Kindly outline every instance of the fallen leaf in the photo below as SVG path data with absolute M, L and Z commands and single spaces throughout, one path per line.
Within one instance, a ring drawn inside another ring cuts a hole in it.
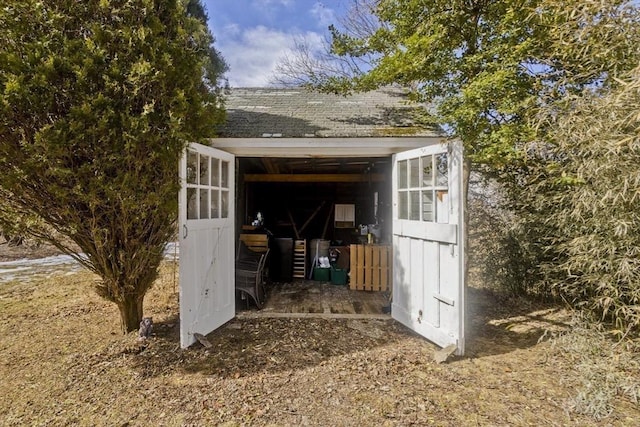
M 207 348 L 211 348 L 213 346 L 212 345 L 207 339 L 205 336 L 199 333 L 194 333 L 194 337 L 205 347 Z
M 455 344 L 451 344 L 439 350 L 437 350 L 434 354 L 434 361 L 437 363 L 442 363 L 446 361 L 455 351 L 457 347 Z

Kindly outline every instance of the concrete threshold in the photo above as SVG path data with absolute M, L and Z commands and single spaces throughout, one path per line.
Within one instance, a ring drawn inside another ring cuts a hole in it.
M 292 313 L 270 312 L 261 311 L 257 312 L 241 312 L 236 314 L 236 318 L 241 319 L 279 318 L 290 319 L 340 319 L 363 320 L 392 320 L 391 316 L 387 314 L 360 314 L 338 313 Z

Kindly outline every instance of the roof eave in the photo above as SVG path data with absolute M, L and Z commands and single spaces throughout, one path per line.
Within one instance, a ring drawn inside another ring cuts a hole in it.
M 446 142 L 446 138 L 441 136 L 417 136 L 415 137 L 363 137 L 341 138 L 218 138 L 209 139 L 211 146 L 228 152 L 240 157 L 286 157 L 290 158 L 337 157 L 387 157 L 396 153 L 412 149 Z

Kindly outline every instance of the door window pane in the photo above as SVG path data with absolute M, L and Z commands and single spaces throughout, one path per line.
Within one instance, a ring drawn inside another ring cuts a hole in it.
M 398 213 L 399 219 L 408 219 L 408 194 L 406 191 L 402 191 L 398 193 Z
M 436 156 L 436 163 L 437 173 L 436 186 L 448 186 L 448 157 L 446 153 L 441 153 Z
M 415 159 L 410 159 L 409 164 L 410 173 L 409 176 L 410 181 L 409 182 L 409 188 L 415 188 L 420 186 L 420 180 L 419 182 L 420 173 L 419 158 L 413 158 Z
M 221 217 L 224 218 L 228 218 L 229 216 L 229 191 L 223 191 L 225 190 L 221 191 Z
M 409 219 L 412 220 L 420 220 L 420 191 L 409 191 L 410 212 Z
M 422 193 L 422 221 L 434 221 L 434 212 L 433 191 L 431 190 L 423 190 Z
M 187 188 L 187 219 L 198 219 L 198 211 L 197 188 Z
M 449 223 L 449 198 L 448 191 L 438 190 L 436 193 L 436 221 L 439 223 Z
M 206 219 L 210 216 L 208 216 L 209 210 L 209 190 L 207 189 L 200 189 L 199 191 L 200 197 L 199 204 L 200 202 L 200 206 L 199 213 L 200 211 L 199 219 Z
M 217 187 L 220 185 L 219 182 L 219 166 L 220 160 L 216 158 L 212 158 L 211 161 L 211 186 Z
M 407 161 L 405 160 L 403 161 L 399 161 L 398 164 L 398 188 L 401 189 L 406 189 L 407 187 Z
M 433 156 L 429 155 L 421 158 L 422 166 L 422 186 L 426 186 L 428 187 L 433 186 Z
M 229 163 L 224 161 L 222 162 L 221 163 L 221 182 L 220 186 L 223 188 L 229 188 Z
M 200 163 L 199 161 L 200 167 L 200 185 L 209 185 L 209 157 L 204 155 L 200 155 Z
M 192 151 L 188 150 L 187 153 L 187 173 L 186 180 L 187 178 L 187 183 L 192 184 L 197 184 L 198 162 L 198 156 L 197 152 Z
M 214 219 L 219 218 L 220 208 L 219 195 L 220 191 L 212 189 L 211 192 L 211 218 Z

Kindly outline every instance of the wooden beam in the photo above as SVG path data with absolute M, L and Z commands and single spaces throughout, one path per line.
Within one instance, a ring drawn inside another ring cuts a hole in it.
M 278 166 L 273 159 L 264 157 L 261 160 L 266 169 L 269 174 L 279 174 L 280 172 Z
M 300 228 L 298 233 L 302 233 L 307 226 L 313 219 L 318 213 L 324 205 L 326 201 L 322 201 L 320 204 L 307 220 Z
M 381 182 L 385 181 L 385 174 L 371 173 L 373 174 L 245 174 L 244 177 L 245 182 L 273 182 L 316 183 L 336 183 L 340 182 L 345 183 L 370 182 Z
M 295 223 L 294 219 L 289 208 L 287 208 L 287 213 L 291 222 L 291 224 L 295 233 L 296 239 L 300 240 L 300 235 Z
M 335 203 L 333 203 L 330 208 L 328 215 L 325 222 L 321 238 L 324 239 L 325 239 L 326 234 L 328 227 L 329 222 L 331 217 L 334 212 L 335 208 Z

